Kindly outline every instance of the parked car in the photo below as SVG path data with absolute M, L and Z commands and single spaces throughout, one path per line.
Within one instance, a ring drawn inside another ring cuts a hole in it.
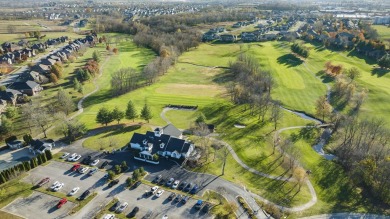
M 73 196 L 74 195 L 80 190 L 80 187 L 76 187 L 72 189 L 68 194 L 69 196 Z
M 71 154 L 67 159 L 67 161 L 73 161 L 73 159 L 78 155 L 75 153 Z
M 77 171 L 80 167 L 81 169 L 81 165 L 80 164 L 77 164 L 73 165 L 73 166 L 71 170 L 73 171 Z
M 186 181 L 182 182 L 178 187 L 178 190 L 183 190 L 187 184 L 187 182 Z
M 185 192 L 189 192 L 193 186 L 193 185 L 194 184 L 190 183 L 188 184 L 187 184 L 185 188 L 182 190 Z
M 93 170 L 92 168 L 88 174 L 91 175 L 95 174 L 98 170 L 97 168 L 93 168 Z
M 74 161 L 78 161 L 82 156 L 81 155 L 77 155 L 73 160 Z
M 199 210 L 200 209 L 201 209 L 203 205 L 203 201 L 202 200 L 198 200 L 196 204 L 195 205 L 195 209 Z
M 180 180 L 175 180 L 173 184 L 172 185 L 172 189 L 176 189 L 178 186 L 180 182 Z
M 192 189 L 191 188 L 190 194 L 196 194 L 197 193 L 199 188 L 197 184 L 195 184 Z
M 52 189 L 54 192 L 55 190 L 55 192 L 60 190 L 64 185 L 64 183 L 61 183 L 59 184 Z
M 102 169 L 108 165 L 108 161 L 104 161 L 101 165 L 100 168 Z
M 106 173 L 105 174 L 103 177 L 103 178 L 107 179 L 109 175 L 110 174 Z
M 189 199 L 189 196 L 185 196 L 181 199 L 181 203 L 186 204 Z
M 60 185 L 60 182 L 59 181 L 55 181 L 50 188 L 51 189 L 53 189 L 59 185 Z
M 115 219 L 115 215 L 111 214 L 106 214 L 108 215 L 105 215 L 103 219 Z
M 165 215 L 161 218 L 164 219 L 168 219 L 168 215 Z
M 111 187 L 119 183 L 119 179 L 114 179 L 116 180 L 112 180 L 108 185 L 108 187 Z
M 95 160 L 94 160 L 89 164 L 92 166 L 96 166 L 99 162 L 101 160 L 97 159 Z
M 164 185 L 166 181 L 167 180 L 163 178 L 162 177 L 158 183 L 160 185 Z
M 51 178 L 47 177 L 43 179 L 36 185 L 39 187 L 40 187 L 46 184 L 51 180 L 49 179 Z
M 135 189 L 136 188 L 143 183 L 140 181 L 138 181 L 134 184 L 133 185 L 131 188 L 131 189 Z
M 121 204 L 115 212 L 117 213 L 121 213 L 127 208 L 128 204 L 127 202 L 123 202 L 125 203 Z
M 79 172 L 82 173 L 84 173 L 88 171 L 89 169 L 89 167 L 82 167 L 84 168 L 79 168 Z
M 110 210 L 108 211 L 116 211 L 119 207 L 121 205 L 120 201 L 118 201 L 108 209 Z
M 166 184 L 166 186 L 170 187 L 170 185 L 171 187 L 174 181 L 174 178 L 170 178 Z
M 182 198 L 182 195 L 178 194 L 180 195 L 177 195 L 174 201 L 176 202 L 180 202 Z
M 206 203 L 202 209 L 202 210 L 204 213 L 208 213 L 208 212 L 210 208 L 210 204 Z
M 70 153 L 66 153 L 68 152 L 64 153 L 60 158 L 63 159 L 67 158 L 66 157 L 70 155 Z
M 160 197 L 164 192 L 164 190 L 159 190 L 158 192 L 157 190 L 156 197 Z
M 170 200 L 170 201 L 174 199 L 176 195 L 176 193 L 171 193 L 169 197 L 168 196 L 168 200 Z
M 135 217 L 139 210 L 139 208 L 138 207 L 134 207 L 134 208 L 127 216 L 128 218 L 132 218 Z
M 86 190 L 79 198 L 79 200 L 83 200 L 89 196 L 90 192 L 90 190 Z
M 157 183 L 155 184 L 159 183 L 160 179 L 161 181 L 162 175 L 158 175 L 152 182 L 153 183 Z
M 58 209 L 62 207 L 63 205 L 67 203 L 67 199 L 66 198 L 62 198 L 58 203 L 56 206 Z
M 91 163 L 92 156 L 89 155 L 83 159 L 82 162 L 82 163 L 87 165 Z
M 151 188 L 152 193 L 154 193 L 160 188 L 157 186 L 155 186 Z

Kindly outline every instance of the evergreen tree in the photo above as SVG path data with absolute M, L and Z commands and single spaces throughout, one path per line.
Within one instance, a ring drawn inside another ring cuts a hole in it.
M 45 153 L 47 160 L 51 160 L 52 158 L 52 154 L 50 150 L 46 150 Z
M 201 112 L 197 118 L 195 122 L 199 124 L 201 123 L 205 123 L 206 118 L 204 114 Z
M 141 112 L 141 118 L 142 118 L 148 122 L 149 124 L 149 120 L 153 118 L 153 116 L 149 107 L 146 103 L 145 104 Z
M 0 184 L 2 184 L 6 182 L 7 182 L 7 181 L 2 171 L 0 174 Z
M 116 106 L 112 112 L 112 115 L 113 119 L 117 121 L 119 125 L 120 120 L 121 120 L 125 117 L 125 113 L 123 111 L 119 110 L 118 106 L 117 108 Z
M 126 114 L 126 118 L 134 121 L 135 117 L 136 119 L 138 115 L 137 116 L 137 112 L 133 103 L 130 99 L 127 105 L 126 113 L 124 114 Z
M 38 165 L 41 165 L 43 163 L 40 155 L 37 156 Z
M 8 169 L 4 171 L 3 170 L 4 176 L 7 182 L 10 178 L 10 174 Z
M 41 154 L 41 157 L 42 163 L 46 163 L 47 161 L 47 159 L 45 153 Z
M 36 158 L 32 158 L 30 161 L 30 165 L 31 169 L 35 168 L 36 167 L 35 164 L 34 159 Z
M 104 107 L 100 108 L 98 113 L 96 117 L 96 122 L 101 123 L 99 124 L 104 124 L 105 126 L 109 125 L 107 124 L 111 122 L 114 120 L 112 113 L 113 112 L 110 112 L 107 108 L 103 106 Z
M 100 62 L 101 60 L 100 53 L 98 51 L 94 51 L 92 55 L 93 60 L 97 62 Z
M 81 68 L 79 68 L 76 73 L 77 76 L 80 81 L 86 81 L 90 80 L 91 76 L 89 72 Z
M 378 64 L 381 68 L 390 68 L 390 55 L 388 54 L 384 55 L 383 57 L 379 59 Z
M 77 78 L 74 78 L 73 81 L 73 86 L 74 90 L 78 91 L 80 89 L 81 85 L 81 84 Z

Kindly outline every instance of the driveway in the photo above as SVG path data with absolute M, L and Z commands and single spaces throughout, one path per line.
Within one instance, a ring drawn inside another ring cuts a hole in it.
M 33 194 L 28 197 L 24 198 L 19 198 L 15 200 L 11 203 L 2 209 L 8 212 L 17 214 L 22 216 L 26 218 L 38 218 L 43 219 L 62 218 L 66 217 L 68 213 L 75 205 L 74 203 L 68 201 L 61 209 L 57 209 L 56 205 L 60 199 L 56 197 L 39 192 L 33 192 Z
M 0 171 L 1 171 L 8 168 L 13 166 L 16 165 L 21 162 L 30 160 L 30 159 L 35 156 L 33 154 L 29 152 L 28 148 L 23 148 L 15 150 L 8 149 L 0 152 Z

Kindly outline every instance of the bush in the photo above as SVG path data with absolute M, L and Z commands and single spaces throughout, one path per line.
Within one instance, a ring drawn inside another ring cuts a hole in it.
M 108 178 L 109 180 L 113 180 L 115 176 L 115 175 L 114 171 L 110 170 L 106 173 L 108 174 Z

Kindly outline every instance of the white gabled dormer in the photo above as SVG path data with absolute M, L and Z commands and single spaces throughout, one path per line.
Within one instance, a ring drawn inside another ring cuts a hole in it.
M 163 129 L 161 128 L 156 128 L 154 131 L 155 136 L 157 137 L 161 137 L 161 136 L 163 133 Z
M 161 143 L 160 145 L 160 149 L 163 149 L 165 147 L 165 143 Z
M 144 139 L 143 142 L 144 145 L 146 146 L 148 142 L 147 139 Z

